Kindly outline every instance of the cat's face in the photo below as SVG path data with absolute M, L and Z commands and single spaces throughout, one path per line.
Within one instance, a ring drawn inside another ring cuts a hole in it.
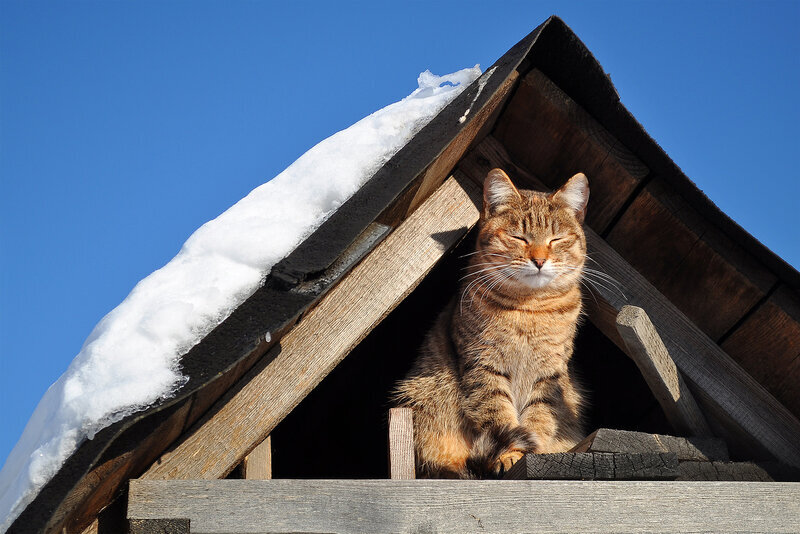
M 483 221 L 478 238 L 478 255 L 483 267 L 494 274 L 499 283 L 519 289 L 557 288 L 579 283 L 585 259 L 586 245 L 582 224 L 589 195 L 588 181 L 583 174 L 576 174 L 557 191 L 551 194 L 516 189 L 502 169 L 495 169 L 488 174 L 484 187 Z

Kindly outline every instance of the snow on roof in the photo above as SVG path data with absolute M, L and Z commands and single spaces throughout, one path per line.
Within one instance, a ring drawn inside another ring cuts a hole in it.
M 317 144 L 276 177 L 258 187 L 222 214 L 197 229 L 171 261 L 138 283 L 124 301 L 98 323 L 64 374 L 46 392 L 0 472 L 0 531 L 4 532 L 83 441 L 109 425 L 174 394 L 189 379 L 181 374 L 180 357 L 227 317 L 260 286 L 274 264 L 286 256 L 369 179 L 427 123 L 482 73 L 477 66 L 440 77 L 426 71 L 420 74 L 417 89 L 401 101 L 391 104 Z

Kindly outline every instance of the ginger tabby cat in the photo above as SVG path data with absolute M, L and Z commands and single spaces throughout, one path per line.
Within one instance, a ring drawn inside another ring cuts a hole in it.
M 527 452 L 566 452 L 584 437 L 581 425 L 581 394 L 568 366 L 582 306 L 580 285 L 586 256 L 586 243 L 582 226 L 589 194 L 588 181 L 582 173 L 572 177 L 559 190 L 550 194 L 516 189 L 504 171 L 494 168 L 484 182 L 484 201 L 476 247 L 458 297 L 452 301 L 434 324 L 409 375 L 398 384 L 395 398 L 399 405 L 413 408 L 417 472 L 420 477 L 480 478 L 500 475 Z

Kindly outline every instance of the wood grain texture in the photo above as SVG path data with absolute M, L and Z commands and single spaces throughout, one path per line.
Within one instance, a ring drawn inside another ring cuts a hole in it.
M 649 452 L 639 453 L 616 453 L 568 452 L 566 453 L 540 454 L 527 454 L 513 465 L 503 478 L 513 480 L 675 480 L 678 476 L 678 461 L 676 453 Z
M 796 365 L 800 362 L 800 296 L 786 286 L 782 285 L 722 342 L 722 347 L 746 370 L 789 408 L 796 416 L 800 416 L 800 366 Z
M 609 452 L 642 453 L 651 452 L 674 453 L 679 461 L 694 461 L 729 460 L 728 448 L 720 438 L 694 437 L 689 438 L 612 429 L 598 429 L 573 448 L 571 452 Z
M 328 293 L 281 341 L 245 378 L 218 403 L 214 410 L 142 476 L 149 479 L 186 478 L 218 478 L 226 475 L 353 349 L 421 280 L 448 249 L 458 242 L 477 221 L 481 191 L 468 178 L 450 178 L 413 214 L 383 241 Z
M 602 233 L 621 208 L 638 183 L 649 172 L 645 165 L 584 110 L 541 72 L 534 69 L 521 82 L 502 117 L 498 121 L 494 134 L 516 161 L 539 177 L 549 188 L 557 188 L 576 172 L 583 172 L 588 176 L 592 187 L 587 214 L 587 225 Z
M 267 438 L 254 448 L 244 459 L 242 465 L 242 470 L 244 478 L 250 480 L 268 480 L 272 478 L 272 454 L 271 437 L 267 435 Z
M 744 316 L 763 297 L 776 281 L 776 277 L 742 249 L 704 219 L 674 189 L 661 179 L 653 179 L 637 196 L 607 236 L 608 243 L 689 318 L 714 340 L 718 340 Z
M 185 519 L 132 519 L 129 523 L 130 534 L 189 534 L 191 531 L 190 524 L 190 520 Z
M 627 481 L 467 481 L 429 480 L 397 481 L 387 480 L 155 481 L 131 480 L 128 517 L 132 520 L 184 517 L 190 518 L 192 534 L 307 532 L 345 533 L 432 532 L 443 533 L 596 532 L 792 532 L 800 522 L 800 483 L 679 482 Z
M 616 328 L 616 317 L 624 305 L 635 305 L 647 310 L 667 349 L 707 417 L 713 420 L 715 433 L 723 432 L 729 446 L 735 446 L 739 452 L 755 459 L 767 459 L 770 455 L 779 461 L 796 467 L 800 465 L 800 421 L 745 371 L 726 353 L 592 229 L 585 228 L 589 254 L 596 263 L 595 267 L 613 278 L 614 284 L 594 284 L 591 298 L 584 299 L 590 319 L 603 333 L 623 350 L 627 350 Z M 461 165 L 458 167 L 479 184 L 485 179 L 485 174 L 477 172 L 478 166 Z M 533 181 L 522 186 L 541 190 L 546 187 L 539 182 Z
M 410 480 L 415 478 L 415 463 L 413 421 L 413 408 L 390 408 L 389 413 L 389 448 L 390 478 L 394 480 Z
M 678 480 L 685 481 L 744 481 L 767 482 L 773 481 L 773 479 L 766 470 L 753 463 L 747 462 L 703 462 L 688 461 L 684 462 L 680 462 Z
M 669 422 L 679 434 L 694 436 L 712 436 L 713 434 L 704 416 L 651 321 L 643 309 L 635 306 L 623 306 L 616 319 L 616 326 L 627 348 L 627 354 L 633 359 L 663 410 Z

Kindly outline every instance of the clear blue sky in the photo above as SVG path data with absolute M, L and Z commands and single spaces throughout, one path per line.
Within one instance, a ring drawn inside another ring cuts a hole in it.
M 169 261 L 192 231 L 281 170 L 318 141 L 411 92 L 422 70 L 441 74 L 480 63 L 484 69 L 551 14 L 562 16 L 612 76 L 623 102 L 680 167 L 728 214 L 797 269 L 800 263 L 796 218 L 800 194 L 797 168 L 800 79 L 800 2 L 437 2 L 57 2 L 0 1 L 0 6 L 0 401 L 0 462 L 4 461 L 44 391 L 64 371 L 95 324 L 127 295 L 136 282 Z

